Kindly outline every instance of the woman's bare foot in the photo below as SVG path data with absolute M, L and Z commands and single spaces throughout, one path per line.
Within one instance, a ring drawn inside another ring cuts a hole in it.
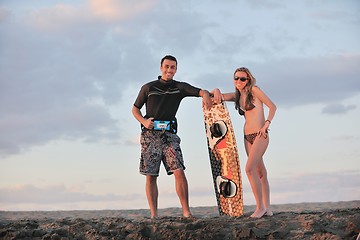
M 265 215 L 268 216 L 273 216 L 273 213 L 269 207 L 267 210 L 266 208 L 266 212 Z
M 260 218 L 264 216 L 267 211 L 265 208 L 261 208 L 263 209 L 256 209 L 256 211 L 249 217 L 254 218 Z

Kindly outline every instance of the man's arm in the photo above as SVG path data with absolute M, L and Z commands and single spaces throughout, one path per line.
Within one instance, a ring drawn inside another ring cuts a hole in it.
M 211 99 L 210 94 L 207 90 L 200 90 L 199 95 L 201 97 L 202 97 L 203 104 L 205 105 L 206 109 L 210 109 L 212 107 L 212 103 Z
M 152 129 L 154 125 L 153 120 L 152 122 L 153 118 L 151 118 L 145 119 L 142 114 L 139 108 L 138 108 L 134 106 L 133 105 L 132 112 L 132 113 L 134 116 L 139 122 L 140 123 L 146 128 L 148 129 Z

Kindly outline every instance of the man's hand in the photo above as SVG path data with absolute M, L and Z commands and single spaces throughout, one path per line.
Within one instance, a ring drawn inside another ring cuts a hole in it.
M 132 112 L 134 116 L 139 122 L 140 123 L 146 128 L 148 129 L 152 129 L 154 126 L 153 118 L 152 117 L 147 119 L 144 118 L 141 112 L 137 107 L 133 106 L 132 111 Z
M 145 128 L 149 129 L 153 129 L 154 125 L 153 119 L 155 118 L 152 117 L 147 119 L 141 124 L 143 124 Z
M 200 95 L 202 98 L 203 104 L 204 104 L 206 109 L 208 110 L 211 109 L 212 105 L 212 101 L 210 95 L 210 93 L 206 90 L 202 90 L 200 91 Z

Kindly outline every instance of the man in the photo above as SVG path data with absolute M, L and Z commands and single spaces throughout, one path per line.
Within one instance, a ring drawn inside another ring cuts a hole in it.
M 160 67 L 161 75 L 155 80 L 143 85 L 132 108 L 132 112 L 135 118 L 141 123 L 142 131 L 140 140 L 141 146 L 140 173 L 146 176 L 146 194 L 152 218 L 158 217 L 158 194 L 157 179 L 162 161 L 169 176 L 174 173 L 176 190 L 178 196 L 183 210 L 183 217 L 191 217 L 189 205 L 188 188 L 187 180 L 184 172 L 185 168 L 182 154 L 180 146 L 180 137 L 176 134 L 177 130 L 176 114 L 182 99 L 189 96 L 198 97 L 202 97 L 204 105 L 209 109 L 212 105 L 210 96 L 208 91 L 197 88 L 187 83 L 172 80 L 177 70 L 177 61 L 175 57 L 168 55 L 162 58 Z M 146 103 L 146 114 L 144 117 L 140 110 Z

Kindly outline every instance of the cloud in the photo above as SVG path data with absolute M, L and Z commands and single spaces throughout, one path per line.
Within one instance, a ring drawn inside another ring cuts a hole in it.
M 139 196 L 135 194 L 133 195 L 119 195 L 113 194 L 97 195 L 83 192 L 79 192 L 71 191 L 62 185 L 44 187 L 42 188 L 31 185 L 18 185 L 16 186 L 0 189 L 0 203 L 5 204 L 11 203 L 22 204 L 61 204 L 81 202 L 118 201 L 126 201 L 132 199 L 138 198 Z
M 117 121 L 111 115 L 103 103 L 114 104 L 120 100 L 122 93 L 121 89 L 126 82 L 118 81 L 120 75 L 117 71 L 119 60 L 115 55 L 109 54 L 111 43 L 106 47 L 101 46 L 105 34 L 98 38 L 100 29 L 95 27 L 89 32 L 84 31 L 82 35 L 71 31 L 57 35 L 32 28 L 27 22 L 13 21 L 3 26 L 1 39 L 2 53 L 0 57 L 0 107 L 2 116 L 0 120 L 0 155 L 5 156 L 23 151 L 35 145 L 43 144 L 55 139 L 80 139 L 88 141 L 94 141 L 103 139 L 114 140 L 119 132 Z M 77 8 L 59 5 L 51 9 L 33 12 L 24 17 L 33 20 L 35 15 L 39 22 L 54 24 L 54 18 L 60 17 L 69 19 L 64 22 L 59 19 L 58 23 L 65 26 L 77 20 L 76 15 Z M 86 25 L 80 31 L 91 28 Z M 59 29 L 53 31 L 60 33 Z
M 129 139 L 125 141 L 125 145 L 130 146 L 139 146 L 140 142 L 140 137 L 138 136 L 130 138 Z
M 0 206 L 2 206 L 2 210 L 23 209 L 29 210 L 29 205 L 33 210 L 86 209 L 103 209 L 103 207 L 115 209 L 147 208 L 147 203 L 143 192 L 139 193 L 119 195 L 110 193 L 101 195 L 89 193 L 82 191 L 75 191 L 74 188 L 68 188 L 63 185 L 56 185 L 41 187 L 30 185 L 18 185 L 0 189 Z M 270 183 L 271 197 L 272 204 L 312 202 L 348 201 L 360 199 L 360 194 L 358 190 L 360 186 L 360 171 L 349 171 L 322 173 L 311 173 L 272 178 L 269 179 Z M 190 193 L 190 198 L 192 206 L 200 206 L 216 204 L 213 187 L 196 187 L 189 189 Z M 160 199 L 167 200 L 160 206 L 167 207 L 178 206 L 178 198 L 172 186 L 170 189 L 161 188 Z M 245 205 L 254 205 L 251 189 L 247 181 L 243 182 Z
M 329 114 L 344 114 L 354 109 L 356 109 L 357 106 L 353 105 L 349 105 L 347 106 L 337 103 L 339 104 L 330 104 L 324 107 L 322 111 L 322 113 Z
M 105 20 L 111 21 L 128 19 L 145 12 L 154 7 L 157 1 L 155 0 L 141 0 L 131 1 L 127 0 L 123 1 L 109 0 L 89 0 L 88 2 L 90 10 L 94 15 L 99 17 Z
M 348 55 L 340 55 L 338 56 L 332 56 L 316 58 L 286 58 L 281 60 L 262 63 L 249 63 L 249 68 L 257 80 L 257 84 L 264 89 L 267 94 L 280 106 L 289 108 L 303 105 L 320 103 L 325 104 L 333 103 L 335 99 L 338 102 L 360 94 L 360 82 L 357 80 L 360 73 L 359 64 L 360 66 L 360 55 L 346 56 Z M 348 110 L 354 109 L 352 105 Z
M 224 16 L 235 3 L 219 4 L 215 7 L 222 9 L 221 16 L 214 14 L 218 19 L 209 18 L 207 14 L 212 14 L 214 10 L 210 8 L 205 11 L 193 7 L 203 4 L 184 1 L 173 3 L 167 1 L 147 0 L 140 1 L 90 0 L 75 4 L 64 3 L 45 7 L 21 7 L 26 11 L 18 11 L 1 7 L 0 12 L 1 33 L 0 44 L 1 48 L 0 63 L 0 111 L 5 117 L 0 119 L 0 127 L 6 134 L 0 135 L 0 155 L 17 153 L 36 145 L 63 138 L 83 139 L 88 140 L 105 139 L 113 141 L 119 131 L 118 123 L 122 119 L 116 119 L 110 113 L 108 107 L 116 105 L 129 99 L 123 99 L 123 91 L 130 85 L 152 80 L 149 76 L 157 77 L 160 58 L 165 54 L 174 54 L 180 60 L 178 73 L 192 78 L 201 87 L 211 89 L 215 88 L 232 89 L 231 82 L 218 79 L 231 79 L 232 72 L 240 63 L 249 67 L 257 78 L 259 86 L 281 107 L 294 107 L 306 104 L 339 102 L 359 93 L 358 68 L 360 61 L 358 55 L 344 55 L 296 58 L 280 58 L 276 60 L 273 56 L 281 50 L 286 53 L 288 45 L 293 49 L 293 44 L 289 44 L 296 36 L 288 34 L 286 29 L 282 29 L 278 32 L 269 29 L 263 33 L 262 28 L 245 22 L 240 23 L 249 27 L 233 29 L 230 21 L 224 21 Z M 265 8 L 282 8 L 273 2 L 261 5 Z M 264 45 L 257 41 L 264 38 L 268 39 Z M 253 60 L 259 57 L 267 61 L 261 62 Z M 248 3 L 259 6 L 260 1 Z M 231 15 L 238 20 L 238 14 Z M 193 71 L 184 73 L 183 69 Z M 12 21 L 6 21 L 11 16 Z
M 40 30 L 54 33 L 60 31 L 65 31 L 69 28 L 74 28 L 78 26 L 82 22 L 86 20 L 86 13 L 82 11 L 78 8 L 71 5 L 59 4 L 55 6 L 50 8 L 43 8 L 30 11 L 27 17 L 29 21 L 28 23 Z
M 103 139 L 108 140 L 116 140 L 118 137 L 117 132 L 116 121 L 111 119 L 107 112 L 102 107 L 87 105 L 80 105 L 67 108 L 53 109 L 48 109 L 43 112 L 34 112 L 30 114 L 24 113 L 10 114 L 3 116 L 0 120 L 0 130 L 2 133 L 0 137 L 0 154 L 6 155 L 20 152 L 34 145 L 39 145 L 44 144 L 54 139 L 81 139 L 85 141 L 92 142 L 99 141 Z
M 15 74 L 11 69 L 5 68 L 1 73 L 2 78 L 0 80 L 1 87 L 0 102 L 0 108 L 3 115 L 0 120 L 0 129 L 2 133 L 0 136 L 0 154 L 3 155 L 17 153 L 27 148 L 35 145 L 44 144 L 49 141 L 56 139 L 70 138 L 75 139 L 84 139 L 90 141 L 94 141 L 104 139 L 113 140 L 117 137 L 118 129 L 117 122 L 103 105 L 94 101 L 102 94 L 92 83 L 90 77 L 82 76 L 82 74 L 76 70 L 69 73 L 67 69 L 72 69 L 71 64 L 65 64 L 61 66 L 62 70 L 57 70 L 57 66 L 39 59 L 40 65 L 36 64 L 32 67 L 24 67 L 21 72 Z M 46 66 L 49 67 L 39 74 L 37 69 L 41 69 Z M 58 72 L 57 76 L 54 72 Z
M 6 21 L 11 15 L 11 13 L 7 8 L 3 7 L 0 6 L 0 24 Z
M 279 203 L 306 202 L 324 202 L 345 200 L 346 201 L 359 199 L 360 195 L 358 190 L 360 186 L 360 172 L 349 170 L 350 171 L 322 173 L 314 173 L 302 174 L 281 178 L 276 178 L 270 179 L 270 187 L 274 202 Z M 345 195 L 347 199 L 343 199 Z
M 350 170 L 348 171 L 330 172 L 297 174 L 281 177 L 269 177 L 272 204 L 296 203 L 305 202 L 313 202 L 348 201 L 360 199 L 360 193 L 358 190 L 360 186 L 360 172 L 357 170 Z M 206 197 L 210 198 L 214 198 L 213 188 L 190 188 L 191 202 L 196 202 L 196 198 L 203 199 Z M 247 175 L 243 175 L 243 187 L 244 205 L 250 205 L 255 204 L 252 191 L 248 181 L 244 180 Z
M 339 55 L 314 58 L 287 58 L 264 63 L 254 62 L 244 62 L 241 66 L 247 66 L 257 80 L 257 85 L 265 91 L 274 101 L 279 107 L 290 108 L 310 104 L 332 104 L 335 100 L 339 102 L 357 95 L 360 93 L 360 81 L 358 81 L 360 60 L 360 55 Z M 221 76 L 216 74 L 213 76 L 200 76 L 198 82 L 205 78 L 207 79 L 206 83 L 208 88 L 213 89 L 215 86 L 221 89 L 232 89 L 232 83 L 224 80 L 219 81 L 219 79 L 224 79 L 225 73 Z M 239 66 L 234 66 L 234 68 L 228 70 L 227 79 L 231 79 L 234 69 Z M 352 105 L 344 108 L 347 111 L 354 109 L 356 106 Z
M 350 1 L 346 3 L 348 4 L 339 4 L 335 2 L 333 2 L 329 4 L 323 4 L 327 2 L 317 2 L 309 3 L 313 6 L 309 6 L 309 10 L 306 15 L 316 20 L 321 20 L 324 22 L 328 21 L 330 22 L 334 22 L 339 20 L 340 19 L 351 24 L 355 23 L 356 22 L 358 23 L 360 19 L 356 13 L 360 8 L 359 2 L 355 1 Z M 319 4 L 321 4 L 321 10 L 315 9 L 317 8 L 311 8 Z M 349 7 L 353 9 L 356 12 L 349 11 Z
M 153 7 L 156 1 L 98 1 L 92 0 L 83 5 L 74 5 L 60 4 L 53 6 L 34 9 L 14 14 L 15 21 L 4 22 L 0 42 L 2 53 L 0 57 L 0 109 L 3 116 L 0 120 L 0 127 L 2 131 L 0 138 L 0 154 L 4 156 L 21 152 L 37 145 L 45 144 L 49 141 L 66 138 L 96 141 L 103 139 L 114 140 L 119 132 L 118 119 L 114 119 L 106 106 L 117 105 L 122 99 L 123 91 L 132 83 L 157 74 L 161 53 L 170 49 L 163 46 L 174 46 L 173 51 L 187 53 L 192 52 L 200 43 L 194 43 L 193 39 L 201 39 L 202 21 L 192 21 L 193 14 L 185 12 L 184 8 L 178 8 L 164 13 Z M 2 8 L 2 15 L 10 11 Z M 184 36 L 181 38 L 174 37 L 180 34 Z M 191 26 L 190 34 L 187 26 Z M 184 24 L 178 24 L 180 19 Z M 98 20 L 103 17 L 106 21 Z M 149 18 L 146 14 L 154 16 Z
M 139 15 L 147 12 L 156 6 L 156 0 L 152 0 L 146 1 L 142 0 L 132 1 L 98 0 L 87 0 L 84 4 L 78 5 L 73 5 L 61 3 L 54 6 L 39 8 L 35 10 L 30 10 L 28 16 L 29 24 L 42 31 L 53 33 L 64 33 L 77 30 L 83 31 L 82 27 L 85 25 L 92 26 L 96 28 L 100 26 L 106 26 L 106 24 L 113 24 L 122 23 L 131 19 Z M 89 31 L 88 26 L 84 30 Z
M 336 99 L 337 103 L 338 102 L 357 95 L 360 93 L 360 82 L 356 79 L 360 72 L 358 67 L 360 63 L 360 55 L 346 56 L 348 55 L 333 56 L 317 58 L 293 59 L 286 59 L 282 61 L 270 63 L 262 66 L 259 83 L 265 81 L 265 86 L 270 89 L 281 105 L 285 107 L 292 107 L 298 105 L 326 103 L 332 102 Z
M 348 142 L 353 141 L 358 141 L 360 138 L 359 136 L 347 135 L 342 135 L 338 136 L 332 139 L 332 140 L 337 141 L 344 141 Z
M 264 9 L 269 10 L 273 9 L 284 8 L 284 5 L 281 4 L 277 1 L 266 1 L 266 2 L 259 0 L 248 0 L 247 3 L 252 8 L 257 10 L 258 9 Z

